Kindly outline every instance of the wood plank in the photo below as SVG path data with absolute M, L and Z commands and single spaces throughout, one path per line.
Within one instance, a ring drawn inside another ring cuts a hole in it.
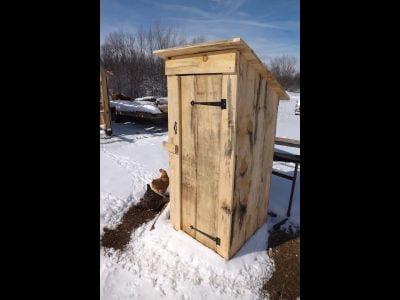
M 108 85 L 107 79 L 107 75 L 103 67 L 101 65 L 100 67 L 100 100 L 101 104 L 100 109 L 100 121 L 102 125 L 104 125 L 105 129 L 111 129 L 111 116 L 109 100 Z
M 227 109 L 221 111 L 221 136 L 219 148 L 220 154 L 219 187 L 218 193 L 217 216 L 217 235 L 220 239 L 221 243 L 217 248 L 217 252 L 226 259 L 229 259 L 229 248 L 231 232 L 232 212 L 233 187 L 234 183 L 234 168 L 236 149 L 236 104 L 237 82 L 237 75 L 223 75 L 222 80 L 222 99 L 227 99 Z
M 284 89 L 271 73 L 264 65 L 258 57 L 254 58 L 254 57 L 251 53 L 245 52 L 244 54 L 260 74 L 265 77 L 270 85 L 270 88 L 274 90 L 277 95 L 278 95 L 280 100 L 290 100 L 289 96 Z
M 183 55 L 188 55 L 205 52 L 220 51 L 226 50 L 237 49 L 243 46 L 240 38 L 235 38 L 231 39 L 209 42 L 196 44 L 196 45 L 181 46 L 165 49 L 161 49 L 153 51 L 153 54 L 164 59 L 171 57 Z
M 194 76 L 180 76 L 181 80 L 182 130 L 182 145 L 181 143 L 182 170 L 182 229 L 194 238 L 196 238 L 196 232 L 189 227 L 192 225 L 196 227 L 196 217 L 197 181 L 196 165 L 197 157 L 195 140 L 197 140 L 197 116 L 189 102 L 195 98 L 195 83 Z
M 193 55 L 189 57 L 185 56 L 174 57 L 166 61 L 165 66 L 165 75 L 186 74 L 195 74 L 218 73 L 232 73 L 236 72 L 236 51 L 231 51 L 222 53 L 220 52 L 215 52 Z
M 163 143 L 163 148 L 170 153 L 174 154 L 178 154 L 178 146 L 167 142 L 165 140 Z
M 181 147 L 181 127 L 180 94 L 180 78 L 177 76 L 167 76 L 168 95 L 168 99 L 170 107 L 168 111 L 168 143 L 175 145 L 180 149 Z M 169 153 L 170 173 L 170 221 L 176 230 L 181 230 L 181 155 Z
M 248 207 L 247 206 L 248 213 L 246 227 L 246 233 L 245 240 L 247 241 L 262 224 L 259 221 L 258 217 L 260 208 L 265 200 L 263 191 L 265 186 L 265 162 L 266 158 L 265 147 L 265 134 L 269 125 L 269 121 L 267 109 L 267 98 L 266 87 L 267 80 L 258 74 L 258 79 L 254 81 L 253 88 L 255 91 L 253 101 L 253 116 L 254 120 L 253 131 L 253 159 L 254 163 L 250 174 L 252 183 L 250 193 Z M 272 139 L 269 143 L 273 143 Z
M 197 121 L 197 131 L 195 148 L 196 156 L 196 183 L 197 187 L 196 196 L 196 228 L 214 237 L 217 236 L 217 208 L 219 187 L 220 167 L 220 155 L 219 142 L 221 138 L 220 126 L 222 110 L 218 107 L 198 105 L 191 106 L 196 115 Z M 222 93 L 222 75 L 197 75 L 195 78 L 195 98 L 192 100 L 203 102 L 209 101 L 212 99 L 221 99 Z M 216 251 L 217 245 L 214 241 L 202 234 L 196 233 L 197 240 L 211 249 Z
M 277 145 L 281 145 L 285 146 L 294 147 L 300 148 L 300 140 L 286 138 L 280 137 L 275 137 L 275 144 Z
M 254 122 L 251 118 L 253 106 L 254 89 L 248 87 L 247 83 L 255 80 L 257 74 L 254 68 L 251 68 L 246 59 L 240 53 L 239 63 L 239 67 L 237 105 L 237 118 L 236 147 L 234 192 L 231 237 L 229 255 L 231 257 L 238 251 L 245 241 L 246 233 L 247 212 L 247 208 L 251 186 L 251 174 L 253 163 L 252 133 Z
M 104 130 L 106 130 L 106 126 L 107 128 L 104 118 L 104 113 L 101 112 L 100 115 L 100 127 Z
M 273 89 L 267 89 L 267 115 L 268 123 L 265 134 L 264 149 L 265 160 L 263 163 L 264 175 L 265 181 L 264 188 L 262 192 L 262 196 L 265 200 L 263 201 L 261 206 L 259 210 L 258 221 L 261 224 L 267 221 L 267 210 L 269 203 L 269 199 L 271 182 L 273 161 L 274 145 L 274 138 L 276 134 L 277 117 L 279 101 L 279 97 L 278 96 Z

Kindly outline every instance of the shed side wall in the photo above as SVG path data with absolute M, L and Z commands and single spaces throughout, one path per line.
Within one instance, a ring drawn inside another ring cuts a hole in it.
M 231 258 L 265 221 L 264 215 L 260 210 L 266 210 L 268 199 L 270 175 L 272 164 L 276 117 L 276 94 L 268 85 L 267 81 L 252 64 L 247 61 L 242 55 L 239 59 L 238 81 L 236 146 L 234 190 L 232 208 L 232 216 L 230 250 Z

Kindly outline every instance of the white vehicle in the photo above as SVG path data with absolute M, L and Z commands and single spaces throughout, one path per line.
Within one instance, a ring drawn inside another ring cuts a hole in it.
M 299 115 L 300 113 L 300 99 L 298 99 L 296 103 L 295 110 L 295 115 Z
M 168 98 L 166 97 L 159 97 L 158 99 L 157 97 L 156 103 L 155 101 L 157 107 L 163 112 L 166 113 L 168 112 Z
M 157 98 L 153 96 L 147 96 L 145 97 L 135 98 L 134 101 L 149 102 L 154 102 L 152 103 L 156 102 Z

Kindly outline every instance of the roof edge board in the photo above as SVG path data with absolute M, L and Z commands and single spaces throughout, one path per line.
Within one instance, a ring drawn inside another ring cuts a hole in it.
M 161 49 L 153 51 L 153 54 L 163 59 L 167 59 L 170 57 L 182 56 L 183 55 L 197 54 L 205 52 L 221 51 L 226 50 L 238 50 L 242 52 L 247 59 L 252 61 L 255 65 L 259 65 L 259 71 L 265 75 L 268 81 L 272 84 L 274 89 L 282 101 L 283 100 L 291 99 L 286 92 L 279 83 L 273 76 L 271 72 L 267 69 L 263 63 L 255 53 L 243 39 L 239 37 L 236 38 L 228 39 L 216 41 L 201 43 L 193 45 L 180 46 L 171 48 Z

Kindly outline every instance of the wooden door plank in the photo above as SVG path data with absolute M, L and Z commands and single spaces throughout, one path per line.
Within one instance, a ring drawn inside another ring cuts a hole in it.
M 196 232 L 190 228 L 191 225 L 195 226 L 196 222 L 196 195 L 197 189 L 196 180 L 196 166 L 197 156 L 195 142 L 197 138 L 197 117 L 189 102 L 194 99 L 195 85 L 194 76 L 181 76 L 181 100 L 182 122 L 182 141 L 181 146 L 182 178 L 182 229 L 196 239 Z
M 197 162 L 197 176 L 196 227 L 214 237 L 217 235 L 216 220 L 216 212 L 218 200 L 218 186 L 220 166 L 219 154 L 220 155 L 219 142 L 221 137 L 220 126 L 222 111 L 220 107 L 216 107 L 196 105 L 192 107 L 196 111 L 197 119 L 197 139 L 196 144 Z M 195 78 L 195 101 L 203 102 L 219 100 L 222 95 L 222 75 L 197 75 Z M 213 250 L 216 250 L 216 242 L 201 234 L 197 234 L 196 239 Z

